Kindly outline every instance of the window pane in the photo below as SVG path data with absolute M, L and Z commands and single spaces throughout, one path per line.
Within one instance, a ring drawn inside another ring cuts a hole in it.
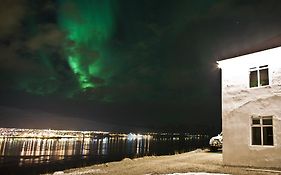
M 263 125 L 272 125 L 272 119 L 263 119 Z
M 259 127 L 252 127 L 252 145 L 261 145 L 261 128 Z
M 268 85 L 269 85 L 268 70 L 269 69 L 262 69 L 264 70 L 260 70 L 260 84 L 261 86 Z
M 263 143 L 264 141 L 263 145 L 273 145 L 273 128 L 271 127 L 263 127 Z
M 252 119 L 252 124 L 260 124 L 260 119 Z
M 250 74 L 250 87 L 257 87 L 258 85 L 257 71 L 251 71 Z

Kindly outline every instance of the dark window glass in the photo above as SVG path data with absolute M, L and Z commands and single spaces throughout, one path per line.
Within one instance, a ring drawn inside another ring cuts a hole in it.
M 252 122 L 254 124 L 260 124 L 260 119 L 253 119 Z
M 250 87 L 257 87 L 258 85 L 258 80 L 257 71 L 251 71 L 250 74 Z
M 263 125 L 272 125 L 272 119 L 263 119 Z
M 269 85 L 268 70 L 269 69 L 262 69 L 264 70 L 260 70 L 260 84 L 261 86 L 268 85 Z
M 273 145 L 273 128 L 271 127 L 263 127 L 263 145 Z
M 261 145 L 261 127 L 252 127 L 252 145 Z

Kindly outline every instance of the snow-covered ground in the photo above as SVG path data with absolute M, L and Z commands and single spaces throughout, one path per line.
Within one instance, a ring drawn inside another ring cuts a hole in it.
M 222 164 L 222 153 L 219 152 L 215 153 L 210 152 L 206 150 L 198 150 L 190 152 L 181 154 L 165 156 L 150 156 L 133 159 L 126 158 L 121 161 L 101 164 L 78 168 L 70 169 L 68 170 L 58 171 L 49 175 L 156 175 L 154 174 L 163 175 L 254 175 L 272 175 L 273 171 L 267 171 L 260 169 L 252 169 L 241 167 L 226 166 Z
M 223 174 L 213 173 L 199 172 L 189 172 L 187 173 L 179 173 L 165 174 L 166 175 L 231 175 L 229 174 Z

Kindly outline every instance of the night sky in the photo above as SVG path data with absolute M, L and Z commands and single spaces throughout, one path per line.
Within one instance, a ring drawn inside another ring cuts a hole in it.
M 129 0 L 11 0 L 1 0 L 0 11 L 0 127 L 42 128 L 116 131 L 148 131 L 219 132 L 221 128 L 220 70 L 217 68 L 216 61 L 221 59 L 240 55 L 260 47 L 266 41 L 271 45 L 281 33 L 281 1 L 277 0 Z

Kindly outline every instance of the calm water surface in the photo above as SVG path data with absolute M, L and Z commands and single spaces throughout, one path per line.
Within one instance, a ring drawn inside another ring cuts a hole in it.
M 71 168 L 112 161 L 121 160 L 126 157 L 133 158 L 148 155 L 166 155 L 184 152 L 206 147 L 208 143 L 208 136 L 182 136 L 172 137 L 165 136 L 167 137 L 158 137 L 138 139 L 130 139 L 122 137 L 85 138 L 84 139 L 70 138 L 50 139 L 28 138 L 0 138 L 0 172 L 6 174 L 26 174 L 30 175 L 56 171 Z

